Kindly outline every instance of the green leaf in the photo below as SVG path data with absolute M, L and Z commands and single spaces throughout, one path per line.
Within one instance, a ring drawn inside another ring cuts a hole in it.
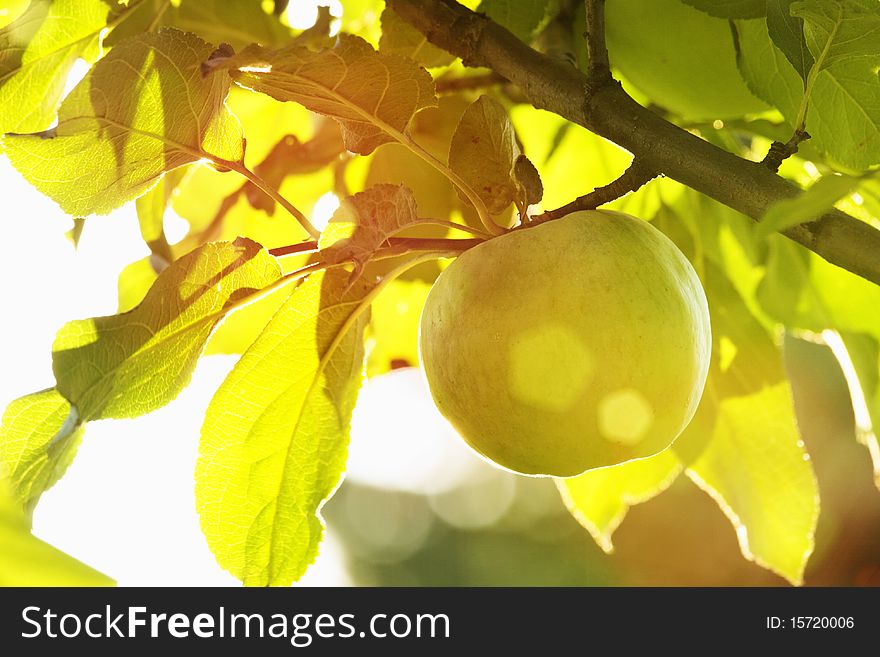
M 9 479 L 10 489 L 15 503 L 23 509 L 33 508 L 42 494 L 61 478 L 75 455 L 82 438 L 82 428 L 76 413 L 68 402 L 53 388 L 22 397 L 11 402 L 5 410 L 0 428 L 0 472 L 5 472 Z
M 59 332 L 53 346 L 53 366 L 59 392 L 75 405 L 82 420 L 135 417 L 152 411 L 171 401 L 188 384 L 197 359 L 213 329 L 230 309 L 280 278 L 278 262 L 256 242 L 242 238 L 233 243 L 209 243 L 179 259 L 162 272 L 139 306 L 123 314 L 69 322 Z
M 367 155 L 381 144 L 391 141 L 404 141 L 404 134 L 414 114 L 420 109 L 436 104 L 433 81 L 428 72 L 408 58 L 378 52 L 367 42 L 356 36 L 340 34 L 334 47 L 317 51 L 295 44 L 274 51 L 252 46 L 231 57 L 217 52 L 203 67 L 205 72 L 228 70 L 233 79 L 240 85 L 269 95 L 278 100 L 299 102 L 310 110 L 332 117 L 340 122 L 347 150 Z
M 830 68 L 839 63 L 854 59 L 865 59 L 874 64 L 880 59 L 880 49 L 877 44 L 880 39 L 880 5 L 873 0 L 809 0 L 791 3 L 791 15 L 804 20 L 806 42 L 820 70 Z
M 877 393 L 879 379 L 876 346 L 880 339 L 880 321 L 876 315 L 880 304 L 880 287 L 829 263 L 782 237 L 774 238 L 764 277 L 758 289 L 758 299 L 767 313 L 790 328 L 802 329 L 821 334 L 839 362 L 848 384 L 856 419 L 857 437 L 868 449 L 874 464 L 875 482 L 880 482 L 880 446 L 877 439 L 877 427 L 880 420 L 880 398 Z
M 784 53 L 775 45 L 768 32 L 768 22 L 763 20 L 736 20 L 735 24 L 739 47 L 737 61 L 740 72 L 748 87 L 756 96 L 778 108 L 792 128 L 804 93 L 804 82 Z
M 762 17 L 767 14 L 768 10 L 767 4 L 768 0 L 683 0 L 683 2 L 710 15 L 721 18 L 755 18 Z M 770 4 L 775 0 L 769 0 Z
M 520 152 L 512 124 L 503 106 L 491 97 L 484 95 L 469 106 L 462 116 L 452 139 L 448 161 L 450 169 L 460 176 L 481 199 L 492 214 L 499 214 L 509 207 L 517 196 L 517 183 L 513 176 L 513 169 Z M 464 193 L 459 190 L 460 199 L 466 200 Z
M 853 407 L 857 439 L 868 449 L 873 465 L 875 485 L 880 488 L 880 421 L 880 341 L 870 336 L 854 333 L 841 334 L 831 330 L 825 330 L 822 335 L 840 365 L 849 389 Z
M 870 57 L 841 59 L 829 68 L 824 68 L 815 76 L 806 117 L 806 127 L 811 137 L 808 143 L 840 164 L 851 169 L 864 170 L 880 161 L 880 104 L 876 103 L 878 81 L 877 72 L 878 60 Z M 736 21 L 740 50 L 738 62 L 741 72 L 749 87 L 755 94 L 778 108 L 793 129 L 804 92 L 803 82 L 795 69 L 768 37 L 766 24 L 762 21 Z
M 387 4 L 381 16 L 382 35 L 379 44 L 380 52 L 395 54 L 410 58 L 426 68 L 439 67 L 451 64 L 456 59 L 453 55 L 430 43 L 424 35 L 405 21 L 392 9 Z
M 207 41 L 214 44 L 227 43 L 237 48 L 256 43 L 272 47 L 282 45 L 291 40 L 292 36 L 290 28 L 282 24 L 277 17 L 265 11 L 260 0 L 182 0 L 177 7 L 171 6 L 163 18 L 163 24 L 196 34 Z
M 8 135 L 5 146 L 10 160 L 25 178 L 69 213 L 82 216 L 107 213 L 144 193 L 157 183 L 163 173 L 197 160 L 237 162 L 243 158 L 243 142 L 237 119 L 227 109 L 224 103 L 228 90 L 228 76 L 221 74 L 203 80 L 199 66 L 211 53 L 212 47 L 193 35 L 164 28 L 157 33 L 145 33 L 121 42 L 104 58 L 100 60 L 60 106 L 58 127 L 32 135 Z
M 532 35 L 543 19 L 549 0 L 482 0 L 477 10 L 515 34 L 518 38 L 526 43 L 530 43 Z
M 802 18 L 791 15 L 790 9 L 795 0 L 767 0 L 767 23 L 769 35 L 773 42 L 786 57 L 805 82 L 814 62 L 813 57 L 807 46 L 804 34 L 804 23 Z
M 798 434 L 788 384 L 783 382 L 751 395 L 721 399 L 712 438 L 702 454 L 687 470 L 688 476 L 717 502 L 733 525 L 744 556 L 788 579 L 792 584 L 801 584 L 806 563 L 814 547 L 814 535 L 819 513 L 818 485 L 810 463 Z
M 818 507 L 816 482 L 799 437 L 779 349 L 721 265 L 724 250 L 709 242 L 703 228 L 706 216 L 690 225 L 669 208 L 651 222 L 668 235 L 693 260 L 706 292 L 712 324 L 712 356 L 708 381 L 695 417 L 672 447 L 690 477 L 711 494 L 734 524 L 744 556 L 798 583 L 812 548 Z
M 568 510 L 589 532 L 604 551 L 609 553 L 613 551 L 612 536 L 631 506 L 648 501 L 668 488 L 683 469 L 672 450 L 666 450 L 652 457 L 631 461 L 611 467 L 595 469 L 573 478 L 555 480 Z
M 418 220 L 418 212 L 412 191 L 402 185 L 381 184 L 344 199 L 328 225 L 322 233 L 319 243 L 324 260 L 328 262 L 340 262 L 349 258 L 363 264 L 390 238 Z
M 154 267 L 160 270 L 172 262 L 174 258 L 171 249 L 164 232 L 164 215 L 172 194 L 187 172 L 186 168 L 181 167 L 166 174 L 160 179 L 159 183 L 148 192 L 136 200 L 136 207 L 141 234 L 154 257 L 159 259 L 160 266 Z
M 818 332 L 828 329 L 852 333 L 864 333 L 880 339 L 880 322 L 876 313 L 880 305 L 880 287 L 830 263 L 780 236 L 772 237 L 770 256 L 766 265 L 765 275 L 757 291 L 757 297 L 765 312 L 788 327 Z
M 763 238 L 774 232 L 780 232 L 797 225 L 815 220 L 833 207 L 835 203 L 852 192 L 860 182 L 859 178 L 841 175 L 829 174 L 819 179 L 805 191 L 796 197 L 780 200 L 769 207 L 756 228 L 757 235 Z
M 372 289 L 360 284 L 351 285 L 347 271 L 339 269 L 314 274 L 292 293 L 215 394 L 207 410 L 196 471 L 196 494 L 202 529 L 219 563 L 247 585 L 287 585 L 299 578 L 314 559 L 324 529 L 319 510 L 340 482 L 346 459 L 350 419 L 363 373 L 363 335 Z
M 64 586 L 114 586 L 113 580 L 35 537 L 31 534 L 27 519 L 6 489 L 6 482 L 0 478 L 0 556 L 0 587 Z
M 113 16 L 114 10 L 112 4 L 103 0 L 34 0 L 20 17 L 0 31 L 0 132 L 32 132 L 47 129 L 53 121 L 68 75 L 77 59 L 83 58 L 91 62 L 98 56 L 101 32 Z M 124 8 L 117 20 L 126 13 Z

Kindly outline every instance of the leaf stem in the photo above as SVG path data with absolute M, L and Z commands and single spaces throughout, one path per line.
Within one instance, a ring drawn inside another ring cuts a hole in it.
M 306 218 L 304 214 L 285 198 L 275 188 L 270 185 L 257 173 L 248 169 L 246 165 L 242 162 L 224 162 L 228 168 L 237 172 L 249 180 L 271 198 L 281 205 L 288 213 L 292 215 L 309 234 L 312 237 L 316 239 L 320 236 L 320 231 L 316 229 L 312 223 Z
M 818 58 L 814 61 L 809 73 L 805 82 L 805 89 L 795 123 L 795 134 L 805 132 L 806 127 L 805 124 L 809 103 L 813 88 L 830 50 L 831 45 L 835 38 L 839 27 L 839 22 L 836 22 Z
M 494 222 L 484 202 L 456 172 L 438 159 L 407 135 L 403 135 L 401 142 L 417 155 L 444 175 L 461 191 L 476 210 L 483 226 L 490 235 L 497 236 L 503 234 L 506 230 Z
M 407 224 L 400 230 L 405 230 L 411 227 L 421 225 L 431 225 L 442 226 L 452 230 L 457 230 L 486 239 L 493 237 L 485 231 L 467 225 L 445 220 L 430 218 L 421 218 Z

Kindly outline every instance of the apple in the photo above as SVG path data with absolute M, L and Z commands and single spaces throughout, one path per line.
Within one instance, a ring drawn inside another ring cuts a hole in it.
M 695 271 L 677 247 L 650 223 L 619 212 L 583 211 L 534 226 L 515 230 L 466 251 L 442 272 L 427 296 L 420 322 L 420 356 L 435 405 L 473 449 L 496 464 L 522 474 L 566 477 L 658 453 L 673 443 L 694 415 L 704 387 L 710 360 L 711 334 L 707 300 Z
M 654 102 L 688 120 L 712 120 L 738 117 L 768 109 L 764 103 L 751 94 L 737 68 L 735 44 L 729 21 L 713 17 L 678 0 L 606 0 L 606 37 L 611 64 L 631 83 Z

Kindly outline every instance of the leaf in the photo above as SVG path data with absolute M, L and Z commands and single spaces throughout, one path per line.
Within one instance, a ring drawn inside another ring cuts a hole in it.
M 114 10 L 112 4 L 101 0 L 34 0 L 20 17 L 0 31 L 0 132 L 32 132 L 46 129 L 52 124 L 68 76 L 75 62 L 81 57 L 93 62 L 99 52 L 100 34 L 113 16 Z M 123 9 L 117 21 L 128 11 Z
M 877 345 L 880 340 L 880 321 L 876 312 L 880 305 L 880 287 L 833 265 L 782 238 L 774 238 L 764 277 L 758 289 L 757 297 L 767 313 L 790 328 L 802 329 L 821 334 L 839 362 L 849 388 L 856 420 L 857 437 L 868 449 L 874 464 L 875 482 L 880 486 L 880 447 L 877 438 L 877 424 L 880 419 L 880 398 L 878 394 L 878 380 Z
M 73 227 L 64 235 L 70 240 L 74 247 L 74 250 L 78 248 L 82 233 L 85 226 L 85 218 L 81 217 L 73 217 Z
M 791 16 L 803 19 L 806 42 L 820 70 L 830 68 L 839 63 L 854 59 L 863 58 L 875 63 L 880 59 L 880 5 L 871 0 L 808 0 L 791 4 Z
M 768 12 L 767 0 L 683 0 L 684 3 L 713 16 L 723 18 L 754 18 L 763 17 Z
M 595 469 L 573 478 L 555 480 L 568 510 L 590 533 L 602 549 L 610 554 L 613 550 L 612 536 L 631 506 L 648 501 L 670 486 L 682 470 L 681 464 L 671 450 L 666 450 L 652 457 L 631 461 L 611 467 Z
M 171 248 L 164 233 L 164 215 L 172 194 L 187 172 L 185 168 L 181 167 L 166 174 L 160 179 L 159 183 L 148 192 L 136 200 L 136 207 L 141 234 L 155 259 L 159 259 L 159 267 L 154 264 L 154 268 L 160 271 L 174 260 Z
M 23 509 L 32 509 L 42 494 L 61 478 L 75 455 L 82 438 L 82 429 L 76 413 L 68 402 L 53 388 L 22 397 L 11 402 L 5 410 L 0 428 L 0 472 L 5 472 L 9 479 L 10 491 L 16 504 Z
M 277 17 L 265 11 L 260 0 L 182 0 L 177 7 L 171 6 L 163 17 L 163 24 L 184 31 L 194 33 L 210 43 L 228 43 L 237 48 L 256 43 L 272 47 L 281 45 L 291 40 L 292 36 L 290 28 L 282 24 Z
M 476 11 L 486 14 L 491 19 L 509 30 L 525 43 L 530 43 L 532 35 L 544 17 L 547 4 L 547 0 L 482 0 Z
M 319 244 L 325 260 L 329 262 L 338 262 L 351 258 L 364 264 L 388 239 L 418 220 L 418 212 L 412 192 L 403 185 L 377 185 L 344 200 L 323 232 Z
M 517 186 L 517 201 L 524 207 L 530 205 L 539 203 L 543 196 L 543 184 L 539 173 L 534 165 L 528 158 L 521 154 L 516 159 L 513 170 L 513 177 Z
M 113 580 L 33 536 L 30 532 L 27 520 L 6 490 L 5 482 L 0 478 L 0 544 L 3 548 L 0 552 L 0 587 L 69 586 L 114 586 Z
M 209 55 L 212 47 L 193 35 L 164 28 L 157 33 L 140 34 L 117 45 L 106 57 L 100 60 L 60 106 L 58 127 L 33 135 L 7 135 L 6 150 L 11 162 L 31 184 L 60 204 L 64 211 L 76 215 L 105 214 L 148 191 L 166 171 L 203 159 L 237 162 L 243 158 L 243 145 L 239 123 L 224 105 L 229 83 L 226 75 L 216 75 L 205 81 L 201 76 L 199 66 Z
M 334 47 L 317 51 L 295 44 L 273 51 L 252 45 L 236 55 L 226 56 L 217 53 L 202 66 L 205 74 L 221 70 L 229 70 L 232 77 L 239 85 L 264 93 L 278 100 L 298 102 L 313 111 L 332 117 L 340 122 L 346 149 L 366 155 L 385 142 L 404 140 L 403 134 L 417 110 L 436 104 L 433 81 L 427 71 L 407 58 L 375 51 L 371 45 L 359 37 L 341 33 Z
M 278 279 L 281 273 L 277 261 L 255 242 L 242 238 L 233 243 L 209 243 L 176 261 L 159 276 L 140 305 L 124 314 L 69 322 L 59 332 L 53 346 L 53 366 L 59 392 L 75 406 L 83 420 L 135 417 L 152 411 L 171 401 L 189 382 L 195 363 L 212 331 L 230 308 Z
M 804 82 L 781 50 L 775 45 L 768 32 L 768 22 L 761 20 L 736 20 L 735 25 L 739 45 L 737 63 L 741 74 L 751 92 L 763 100 L 778 108 L 792 128 L 804 93 Z M 815 134 L 813 140 L 815 144 Z
M 774 235 L 764 277 L 757 291 L 757 297 L 765 312 L 787 327 L 819 332 L 830 328 L 845 333 L 864 333 L 880 339 L 880 320 L 876 311 L 880 306 L 880 287 L 828 262 L 786 239 Z
M 320 509 L 340 482 L 345 463 L 351 415 L 361 381 L 363 362 L 363 334 L 371 292 L 366 286 L 349 284 L 349 274 L 342 270 L 330 270 L 312 275 L 289 297 L 217 391 L 208 408 L 203 428 L 196 474 L 196 494 L 202 529 L 218 562 L 247 585 L 288 585 L 300 577 L 315 557 L 323 531 Z
M 482 200 L 492 214 L 499 214 L 513 202 L 517 195 L 517 184 L 513 177 L 513 169 L 520 152 L 510 120 L 503 106 L 491 97 L 484 95 L 470 105 L 463 115 L 453 136 L 449 153 L 449 167 L 464 180 Z M 458 191 L 462 201 L 467 200 L 462 191 Z
M 781 575 L 794 584 L 801 584 L 806 563 L 814 547 L 814 535 L 819 513 L 819 499 L 816 479 L 798 434 L 788 384 L 783 382 L 748 396 L 726 398 L 720 401 L 718 414 L 711 440 L 703 453 L 687 470 L 687 475 L 716 501 L 733 524 L 744 556 Z
M 709 303 L 713 342 L 709 377 L 695 418 L 671 448 L 691 477 L 714 498 L 734 524 L 744 556 L 798 583 L 812 548 L 818 510 L 818 495 L 815 479 L 799 436 L 779 350 L 727 273 L 719 266 L 722 261 L 703 231 L 706 214 L 696 215 L 703 219 L 690 225 L 669 208 L 651 222 L 668 235 L 694 261 Z
M 791 15 L 790 10 L 795 0 L 767 0 L 767 24 L 769 35 L 773 42 L 785 56 L 805 82 L 814 62 L 813 58 L 807 46 L 804 34 L 804 23 L 802 18 Z
M 843 60 L 821 71 L 815 77 L 806 118 L 806 127 L 811 137 L 808 143 L 840 164 L 851 169 L 864 170 L 880 161 L 880 104 L 876 103 L 878 80 L 877 71 L 878 61 L 866 56 Z M 767 37 L 766 26 L 763 21 L 736 21 L 740 50 L 739 63 L 741 72 L 749 87 L 755 94 L 778 108 L 793 129 L 804 90 L 803 82 L 795 69 Z
M 832 330 L 825 330 L 822 335 L 840 365 L 849 389 L 853 407 L 857 439 L 868 449 L 873 465 L 875 487 L 880 488 L 880 421 L 880 342 L 871 336 L 853 333 L 842 334 Z
M 763 238 L 774 232 L 782 232 L 794 226 L 815 220 L 832 208 L 836 202 L 852 193 L 860 182 L 859 178 L 841 175 L 829 174 L 819 179 L 805 191 L 795 197 L 781 200 L 770 206 L 755 229 L 757 235 Z
M 452 63 L 455 59 L 453 55 L 430 43 L 424 35 L 405 21 L 392 9 L 387 4 L 381 16 L 382 35 L 379 44 L 380 52 L 395 54 L 407 57 L 428 68 L 446 66 Z

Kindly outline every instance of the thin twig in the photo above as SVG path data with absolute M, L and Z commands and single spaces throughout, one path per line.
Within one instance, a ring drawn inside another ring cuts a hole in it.
M 798 129 L 787 142 L 773 141 L 767 154 L 761 162 L 765 166 L 774 172 L 778 172 L 781 165 L 784 160 L 798 152 L 799 144 L 811 137 L 805 130 Z
M 454 253 L 460 253 L 485 241 L 479 238 L 457 239 L 437 238 L 391 237 L 386 240 L 387 246 L 376 253 L 380 255 L 392 254 L 396 256 L 409 251 L 440 251 Z M 291 255 L 315 253 L 319 250 L 317 241 L 311 240 L 269 249 L 268 252 L 275 257 L 282 257 Z
M 545 212 L 532 218 L 526 226 L 532 225 L 556 219 L 577 211 L 593 210 L 602 205 L 617 199 L 630 192 L 635 191 L 657 176 L 657 172 L 647 169 L 634 160 L 621 176 L 605 186 L 599 187 L 588 193 L 559 208 Z
M 588 58 L 588 77 L 590 87 L 595 88 L 602 86 L 611 80 L 610 67 L 605 35 L 605 0 L 585 0 L 586 20 L 586 31 L 584 35 L 586 42 Z

